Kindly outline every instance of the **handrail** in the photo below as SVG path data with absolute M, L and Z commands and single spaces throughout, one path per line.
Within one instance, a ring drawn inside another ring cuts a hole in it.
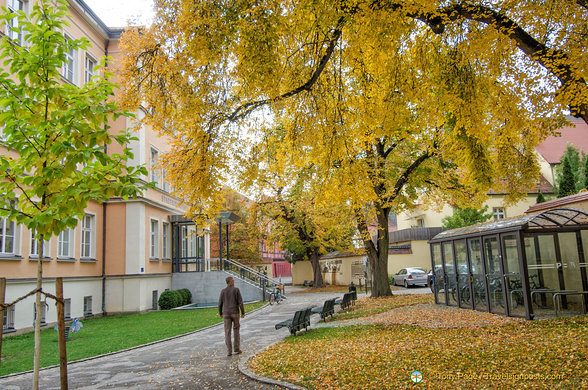
M 259 288 L 263 291 L 263 298 L 265 301 L 266 289 L 269 288 L 274 288 L 281 283 L 276 280 L 271 278 L 264 274 L 238 262 L 224 258 L 220 260 L 216 259 L 218 270 L 229 272 L 239 278 Z
M 245 265 L 230 259 L 223 259 L 223 261 L 227 262 L 230 264 L 236 265 L 236 266 L 244 269 L 260 277 L 260 278 L 272 283 L 273 284 L 279 284 L 279 281 L 276 280 L 272 278 L 270 278 L 266 275 Z

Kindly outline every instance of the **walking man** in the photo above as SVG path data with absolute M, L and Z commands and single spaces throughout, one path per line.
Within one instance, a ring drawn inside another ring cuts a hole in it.
M 227 356 L 232 356 L 234 346 L 234 354 L 241 354 L 240 345 L 240 338 L 239 329 L 240 325 L 239 320 L 239 313 L 241 313 L 241 318 L 244 318 L 245 312 L 241 294 L 238 288 L 234 287 L 235 283 L 233 277 L 229 276 L 226 279 L 227 287 L 221 291 L 218 304 L 220 317 L 224 319 L 225 341 L 228 351 Z M 234 345 L 232 345 L 231 338 L 231 330 L 234 330 Z

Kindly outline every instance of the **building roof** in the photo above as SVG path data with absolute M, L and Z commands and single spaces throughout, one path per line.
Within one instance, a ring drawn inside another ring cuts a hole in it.
M 545 177 L 541 175 L 538 183 L 534 187 L 530 188 L 526 188 L 525 191 L 528 194 L 538 194 L 540 190 L 542 194 L 550 194 L 554 193 L 553 187 Z M 503 192 L 499 192 L 492 190 L 488 191 L 488 195 L 507 195 Z M 559 158 L 558 161 L 559 163 Z
M 588 202 L 588 191 L 560 198 L 558 198 L 531 206 L 525 213 L 533 213 L 541 211 L 555 208 L 560 207 L 567 206 L 581 202 Z
M 559 130 L 557 135 L 550 136 L 535 148 L 549 164 L 559 164 L 561 156 L 562 156 L 568 144 L 572 145 L 581 152 L 588 153 L 588 124 L 581 119 L 572 117 L 568 117 L 568 120 L 572 123 L 570 126 L 566 126 Z
M 364 253 L 358 252 L 348 252 L 334 251 L 326 254 L 320 257 L 320 260 L 329 259 L 335 259 L 347 257 L 351 257 L 364 256 Z
M 106 37 L 110 39 L 117 39 L 121 37 L 124 28 L 110 27 L 106 25 L 86 3 L 82 0 L 69 0 L 70 4 L 77 6 L 83 16 L 87 18 L 90 22 L 94 24 L 99 31 Z
M 532 230 L 537 230 L 553 228 L 584 226 L 588 226 L 588 213 L 581 210 L 569 208 L 558 208 L 511 218 L 501 219 L 469 226 L 444 231 L 438 234 L 428 242 L 437 242 L 462 238 L 467 236 L 496 234 L 501 231 Z
M 401 242 L 413 241 L 424 240 L 429 240 L 437 234 L 444 230 L 440 227 L 416 227 L 414 228 L 410 228 L 389 232 L 389 245 Z

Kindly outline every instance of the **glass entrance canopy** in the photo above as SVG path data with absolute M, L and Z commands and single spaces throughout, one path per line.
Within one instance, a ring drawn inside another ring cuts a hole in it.
M 560 208 L 441 232 L 430 240 L 433 282 L 436 303 L 530 319 L 587 313 L 588 307 L 588 213 L 578 209 Z

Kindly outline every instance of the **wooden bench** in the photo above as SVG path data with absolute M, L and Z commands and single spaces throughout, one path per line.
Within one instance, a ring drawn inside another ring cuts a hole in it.
M 313 308 L 312 310 L 312 314 L 320 314 L 321 319 L 325 321 L 328 316 L 333 316 L 334 314 L 334 310 L 335 302 L 337 298 L 333 298 L 325 301 L 322 307 Z
M 308 331 L 308 327 L 310 326 L 310 317 L 312 313 L 312 307 L 308 307 L 308 308 L 296 311 L 293 318 L 279 323 L 275 325 L 275 329 L 279 329 L 283 327 L 288 327 L 292 335 L 296 335 L 296 332 L 301 331 L 303 328 Z
M 345 293 L 342 299 L 336 300 L 335 304 L 337 304 L 341 305 L 341 309 L 345 309 L 349 307 L 351 305 L 352 301 L 352 293 Z

